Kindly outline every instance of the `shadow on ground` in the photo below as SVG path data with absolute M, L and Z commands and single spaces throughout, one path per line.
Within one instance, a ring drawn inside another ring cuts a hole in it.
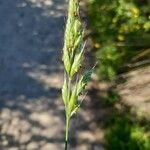
M 27 150 L 34 149 L 44 150 L 51 149 L 62 149 L 63 143 L 63 135 L 64 131 L 63 128 L 64 123 L 62 119 L 63 114 L 63 110 L 59 102 L 60 98 L 59 99 L 60 88 L 62 84 L 62 79 L 61 52 L 64 22 L 64 11 L 65 3 L 63 0 L 59 1 L 49 1 L 27 0 L 2 0 L 0 3 L 0 46 L 0 109 L 1 113 L 0 116 L 0 128 L 1 132 L 0 137 L 0 149 L 3 150 L 16 149 L 20 150 L 27 149 Z

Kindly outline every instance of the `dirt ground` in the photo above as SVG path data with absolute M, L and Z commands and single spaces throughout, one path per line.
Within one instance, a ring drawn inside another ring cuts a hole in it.
M 118 93 L 122 99 L 122 102 L 127 105 L 131 107 L 132 107 L 132 111 L 136 113 L 139 117 L 143 117 L 148 119 L 149 121 L 150 119 L 150 66 L 146 66 L 148 67 L 142 67 L 132 70 L 127 73 L 123 75 L 122 76 L 122 81 L 124 81 L 123 83 L 119 84 L 118 83 L 117 90 Z

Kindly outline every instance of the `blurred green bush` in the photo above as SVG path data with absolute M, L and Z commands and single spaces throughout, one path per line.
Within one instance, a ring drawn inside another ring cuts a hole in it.
M 125 71 L 124 66 L 125 64 L 130 62 L 130 61 L 135 55 L 140 53 L 144 49 L 150 48 L 150 11 L 149 13 L 150 8 L 149 1 L 147 0 L 135 1 L 137 0 L 89 0 L 89 9 L 90 27 L 92 31 L 92 37 L 94 42 L 94 46 L 96 50 L 97 61 L 99 60 L 97 71 L 101 79 L 112 80 L 118 74 Z
M 109 150 L 149 150 L 150 148 L 150 139 L 146 133 L 145 128 L 137 124 L 137 122 L 132 122 L 126 117 L 116 117 L 115 115 L 116 119 L 115 117 L 112 124 L 111 122 L 111 127 L 108 132 L 106 136 L 106 149 Z

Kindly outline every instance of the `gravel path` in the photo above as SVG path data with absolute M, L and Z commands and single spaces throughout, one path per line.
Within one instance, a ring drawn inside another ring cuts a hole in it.
M 117 86 L 117 90 L 118 94 L 122 97 L 122 100 L 126 106 L 131 107 L 133 112 L 139 116 L 142 117 L 147 118 L 145 119 L 150 120 L 150 91 L 149 93 L 150 85 L 150 66 L 145 66 L 147 67 L 141 67 L 133 70 L 123 75 L 122 76 L 123 79 L 127 81 Z
M 64 146 L 64 109 L 60 99 L 61 99 L 59 94 L 62 84 L 63 71 L 61 61 L 61 52 L 63 37 L 64 19 L 66 4 L 65 0 L 1 0 L 0 3 L 0 150 L 61 150 Z M 80 114 L 75 121 L 78 123 L 73 123 L 72 127 L 78 130 L 78 132 L 72 131 L 71 145 L 71 149 L 84 150 L 101 150 L 101 145 L 98 143 L 93 130 L 93 126 L 89 127 L 87 122 L 90 122 L 90 115 L 81 110 Z

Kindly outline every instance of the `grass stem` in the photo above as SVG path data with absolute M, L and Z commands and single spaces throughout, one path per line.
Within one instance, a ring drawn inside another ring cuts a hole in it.
M 66 132 L 65 145 L 65 150 L 67 150 L 68 146 L 68 138 L 69 128 L 69 124 L 70 120 L 69 117 L 66 116 Z

